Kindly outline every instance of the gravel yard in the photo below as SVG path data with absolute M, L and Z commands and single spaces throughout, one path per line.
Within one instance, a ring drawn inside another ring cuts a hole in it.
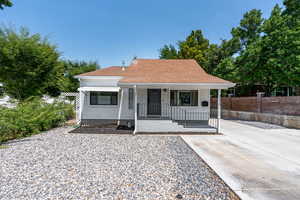
M 70 128 L 66 127 L 56 129 L 34 136 L 10 142 L 0 149 L 0 199 L 122 199 L 208 199 L 212 200 L 221 199 L 239 199 L 231 190 L 184 142 L 179 136 L 119 135 L 91 134 L 69 134 Z

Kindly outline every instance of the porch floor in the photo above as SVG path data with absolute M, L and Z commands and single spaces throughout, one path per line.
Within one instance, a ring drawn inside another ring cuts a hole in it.
M 138 120 L 137 123 L 137 128 L 136 133 L 143 132 L 149 132 L 153 133 L 158 132 L 170 132 L 174 133 L 179 132 L 177 133 L 184 132 L 203 133 L 216 133 L 216 128 L 212 127 L 213 126 L 198 124 L 200 125 L 194 124 L 191 126 L 184 127 L 184 126 L 170 120 L 147 119 L 143 120 Z

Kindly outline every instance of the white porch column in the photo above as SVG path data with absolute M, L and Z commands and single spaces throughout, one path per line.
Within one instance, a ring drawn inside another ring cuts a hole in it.
M 117 125 L 119 126 L 121 121 L 122 108 L 123 104 L 124 88 L 121 88 L 121 93 L 119 105 L 118 116 L 118 121 Z
M 138 106 L 137 103 L 138 105 L 137 100 L 137 88 L 135 84 L 134 89 L 134 103 L 135 107 L 134 105 L 135 110 L 134 108 L 135 112 L 135 129 L 133 133 L 134 135 L 136 133 L 138 129 L 137 130 L 138 126 L 137 119 L 138 115 L 137 110 Z
M 217 132 L 220 133 L 220 129 L 221 127 L 220 123 L 221 115 L 221 89 L 218 89 L 218 100 L 217 98 L 218 102 L 218 108 L 217 112 L 218 110 L 217 119 Z
M 85 95 L 83 91 L 79 91 L 79 119 L 77 123 L 79 124 L 80 123 L 82 118 L 82 114 L 84 103 Z

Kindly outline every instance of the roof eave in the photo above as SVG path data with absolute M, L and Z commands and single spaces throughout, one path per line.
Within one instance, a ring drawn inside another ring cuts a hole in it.
M 123 78 L 123 76 L 119 76 L 105 75 L 101 75 L 97 76 L 95 75 L 91 76 L 87 76 L 77 75 L 78 76 L 74 76 L 74 78 L 79 79 L 110 79 L 119 78 L 119 79 Z
M 119 81 L 118 86 L 154 86 L 161 86 L 165 87 L 170 86 L 197 86 L 205 88 L 216 89 L 227 89 L 235 86 L 236 84 L 231 82 L 225 83 L 133 83 L 135 82 L 128 83 L 124 82 L 120 82 Z

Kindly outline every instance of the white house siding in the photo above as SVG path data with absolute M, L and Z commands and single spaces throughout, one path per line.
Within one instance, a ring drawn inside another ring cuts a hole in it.
M 118 105 L 90 105 L 90 92 L 84 92 L 84 99 L 83 106 L 81 114 L 81 119 L 110 119 L 114 120 L 118 119 L 118 114 L 120 99 L 120 94 L 119 92 L 118 99 Z M 96 80 L 94 79 L 81 79 L 80 82 L 80 86 L 83 87 L 116 87 L 118 82 L 120 79 L 120 77 L 104 77 Z
M 139 112 L 140 116 L 146 116 L 147 112 L 147 88 L 137 88 L 137 102 L 139 105 Z
M 125 119 L 130 119 L 134 120 L 134 102 L 133 103 L 133 108 L 131 109 L 129 109 L 129 88 L 122 88 L 123 94 L 123 99 L 121 103 L 123 104 L 119 107 L 123 107 L 121 109 L 121 114 L 120 119 L 127 120 Z M 134 101 L 134 97 L 133 100 Z
M 102 87 L 100 86 L 107 87 L 117 87 L 118 82 L 121 78 L 122 77 L 112 76 L 110 77 L 103 77 L 96 79 L 81 79 L 80 82 L 80 87 Z
M 139 104 L 147 105 L 147 88 L 138 88 L 137 91 L 137 96 L 138 94 L 137 99 L 137 100 Z
M 110 119 L 114 120 L 118 119 L 118 114 L 120 98 L 120 94 L 118 97 L 118 105 L 90 105 L 90 92 L 85 92 L 85 95 L 83 107 L 81 118 L 84 119 Z
M 201 109 L 201 110 L 205 111 L 210 112 L 210 89 L 201 89 L 200 91 L 199 89 L 198 96 L 198 104 Z M 202 101 L 206 101 L 208 102 L 208 106 L 206 107 L 202 107 L 201 103 Z
M 169 112 L 170 98 L 170 91 L 167 89 L 162 89 L 161 92 L 161 100 L 162 108 L 161 113 L 162 117 L 167 117 L 170 111 Z
M 129 109 L 128 105 L 129 97 L 129 88 L 121 88 L 118 97 L 118 105 L 90 105 L 90 92 L 85 92 L 83 105 L 82 110 L 81 119 L 110 119 L 114 120 L 118 119 L 119 115 L 119 108 L 122 107 L 122 111 L 120 117 L 121 121 L 122 120 L 134 119 L 134 109 Z M 121 77 L 104 77 L 96 79 L 80 79 L 80 87 L 116 87 Z M 190 113 L 193 112 L 206 112 L 207 114 L 206 118 L 208 119 L 210 106 L 206 107 L 202 107 L 201 104 L 202 101 L 207 101 L 210 103 L 210 89 L 198 89 L 198 107 L 177 107 Z M 147 115 L 147 88 L 137 88 L 137 93 L 138 95 L 137 100 L 140 105 L 142 105 L 143 113 Z M 170 106 L 170 89 L 166 88 L 161 90 L 161 102 L 163 107 Z M 175 87 L 171 90 L 194 90 L 198 88 L 193 87 L 189 87 L 181 88 Z M 162 116 L 167 116 L 170 111 L 163 108 L 162 111 Z M 123 98 L 121 103 L 121 90 L 123 90 Z M 191 117 L 194 114 L 190 114 Z M 119 104 L 122 103 L 122 105 Z
M 203 120 L 207 120 L 209 119 L 210 107 L 210 90 L 208 89 L 199 89 L 198 92 L 198 106 L 178 106 L 174 107 L 176 112 L 176 108 L 178 108 L 183 112 L 187 111 L 186 112 L 186 119 L 189 120 L 199 120 L 199 119 Z M 182 113 L 177 114 L 177 116 L 175 112 L 175 116 L 173 115 L 176 120 L 183 120 L 185 119 L 185 115 Z M 207 107 L 204 107 L 201 105 L 202 101 L 208 101 L 208 103 L 209 103 Z M 189 89 L 184 89 L 187 90 Z M 195 89 L 190 89 L 193 90 Z
M 188 114 L 187 113 L 187 118 L 191 120 L 199 119 L 199 112 L 203 112 L 201 114 L 201 118 L 203 118 L 203 120 L 208 120 L 209 116 L 210 108 L 210 90 L 208 89 L 198 89 L 198 105 L 197 107 L 193 106 L 189 107 L 185 106 L 177 106 L 173 108 L 179 108 L 184 111 L 186 110 Z M 166 117 L 171 114 L 170 113 L 169 107 L 170 103 L 170 89 L 162 89 L 161 93 L 162 113 L 162 117 Z M 144 116 L 145 115 L 146 117 L 147 111 L 147 88 L 139 88 L 137 89 L 138 97 L 138 103 L 141 105 L 140 110 L 140 114 Z M 208 101 L 209 104 L 206 108 L 201 105 L 202 101 Z M 178 120 L 183 120 L 183 116 L 182 114 L 178 114 Z M 187 89 L 189 88 L 185 88 L 182 90 L 195 90 L 195 88 Z M 180 90 L 180 88 L 172 88 L 172 90 Z

